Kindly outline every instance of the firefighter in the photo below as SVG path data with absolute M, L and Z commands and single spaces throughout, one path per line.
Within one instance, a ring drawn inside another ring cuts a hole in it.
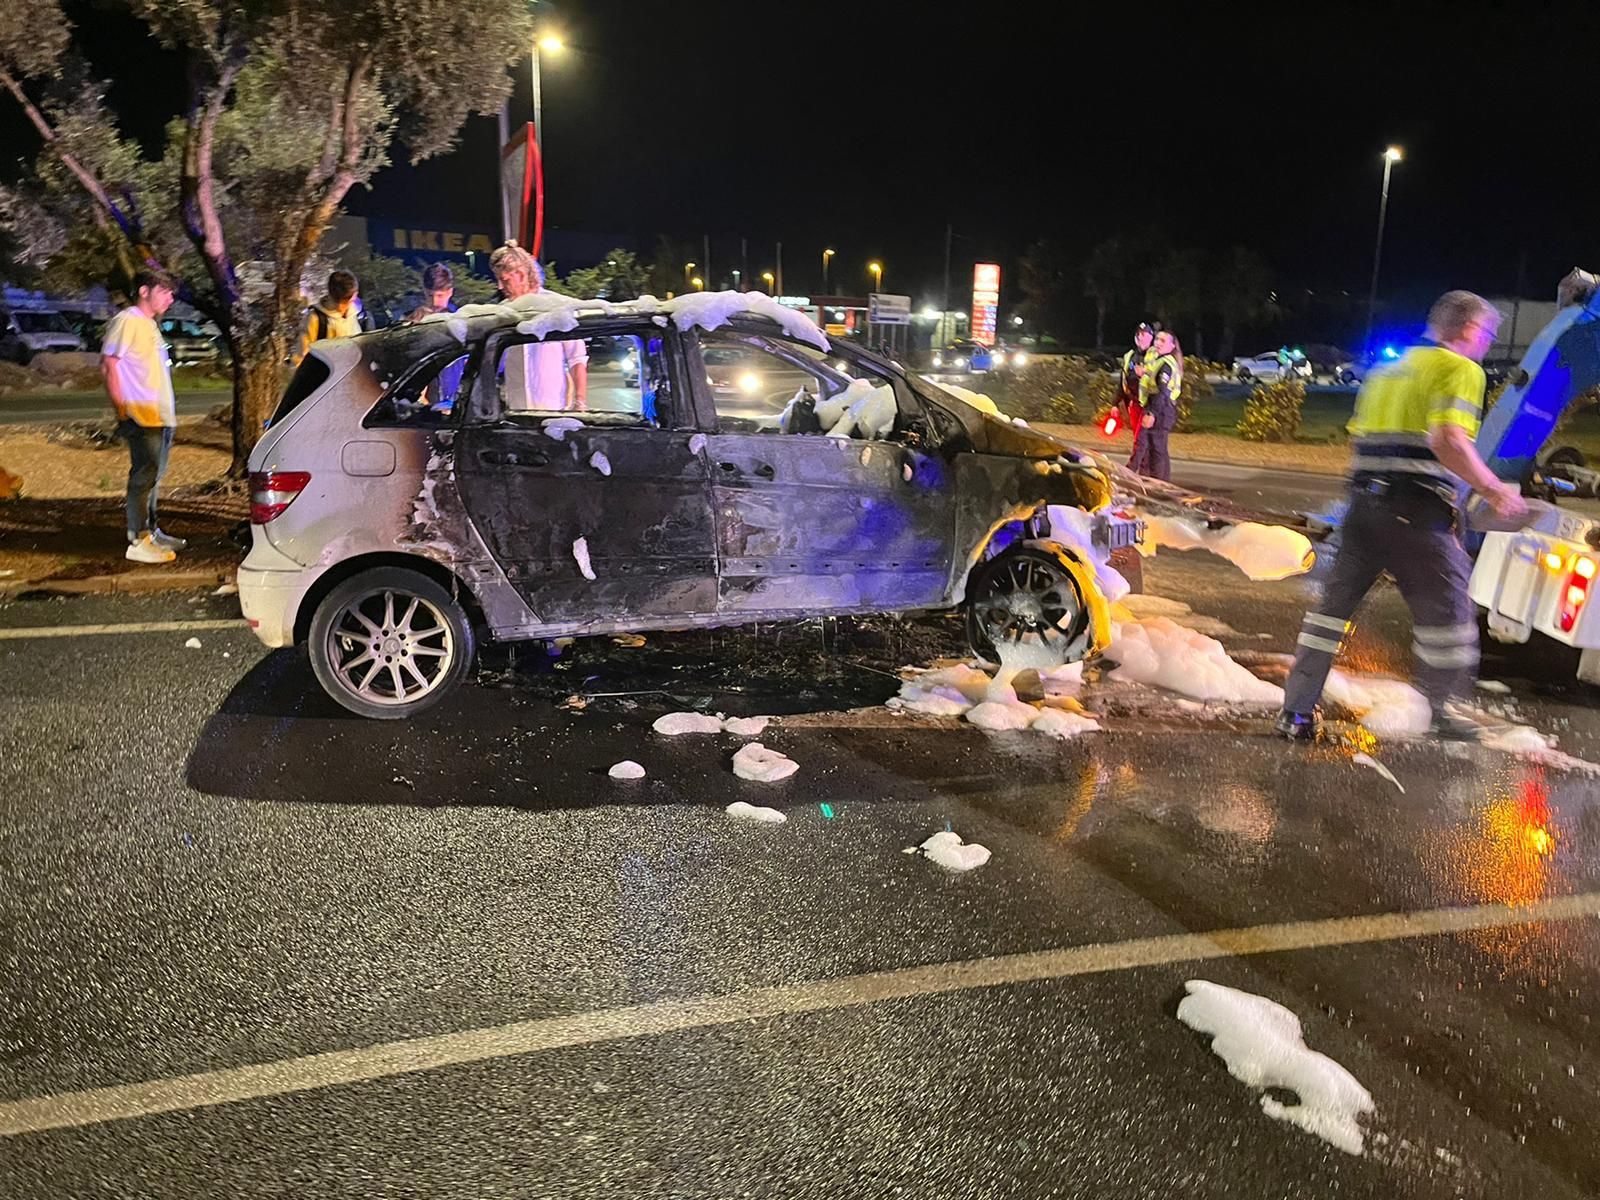
M 1171 331 L 1163 330 L 1156 334 L 1141 380 L 1144 390 L 1142 416 L 1136 426 L 1136 442 L 1127 467 L 1137 473 L 1165 481 L 1170 481 L 1169 437 L 1178 417 L 1178 401 L 1182 390 L 1183 358 L 1181 347 Z
M 1470 691 L 1478 662 L 1478 633 L 1474 606 L 1467 591 L 1471 564 L 1457 533 L 1463 486 L 1479 493 L 1498 516 L 1509 519 L 1527 511 L 1518 487 L 1495 477 L 1473 445 L 1482 415 L 1485 381 L 1480 362 L 1494 341 L 1501 315 L 1486 299 L 1465 290 L 1442 295 L 1429 312 L 1426 341 L 1408 350 L 1398 361 L 1372 373 L 1362 386 L 1350 426 L 1353 453 L 1350 500 L 1339 549 L 1319 605 L 1304 617 L 1276 731 L 1294 741 L 1317 736 L 1317 706 L 1329 671 L 1357 607 L 1383 570 L 1392 574 L 1411 613 L 1416 674 L 1432 710 L 1431 734 L 1453 740 L 1473 740 L 1479 727 L 1446 710 L 1447 702 Z
M 1124 424 L 1132 430 L 1134 435 L 1134 455 L 1137 456 L 1141 430 L 1140 426 L 1143 410 L 1146 366 L 1155 356 L 1152 348 L 1156 330 L 1148 323 L 1141 323 L 1136 329 L 1133 348 L 1123 354 L 1115 409 Z M 1130 469 L 1134 461 L 1130 458 Z

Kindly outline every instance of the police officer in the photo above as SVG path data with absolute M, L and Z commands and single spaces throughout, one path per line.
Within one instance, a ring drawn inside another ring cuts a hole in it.
M 1165 481 L 1170 480 L 1169 438 L 1178 416 L 1178 402 L 1182 388 L 1183 363 L 1182 352 L 1176 338 L 1170 331 L 1162 330 L 1156 334 L 1141 380 L 1144 389 L 1143 414 L 1136 426 L 1136 442 L 1127 467 L 1137 473 Z
M 1442 295 L 1429 312 L 1427 340 L 1368 377 L 1358 396 L 1350 428 L 1353 452 L 1350 502 L 1339 550 L 1318 608 L 1305 615 L 1276 730 L 1290 739 L 1312 739 L 1318 730 L 1317 701 L 1356 608 L 1383 570 L 1392 574 L 1411 612 L 1417 678 L 1433 709 L 1432 734 L 1456 740 L 1475 739 L 1479 727 L 1446 711 L 1445 702 L 1470 690 L 1478 661 L 1476 614 L 1468 593 L 1470 563 L 1456 530 L 1463 485 L 1478 493 L 1497 514 L 1508 519 L 1526 511 L 1518 486 L 1499 480 L 1478 455 L 1474 442 L 1481 419 L 1486 377 L 1479 364 L 1495 338 L 1501 315 L 1486 299 L 1465 290 Z
M 1148 364 L 1155 356 L 1153 345 L 1155 330 L 1150 323 L 1141 323 L 1136 330 L 1133 347 L 1122 356 L 1116 407 L 1122 411 L 1126 425 L 1132 429 L 1134 436 L 1134 448 L 1128 464 L 1131 469 L 1140 452 L 1139 446 L 1142 435 L 1142 421 L 1144 401 L 1148 393 L 1145 377 Z

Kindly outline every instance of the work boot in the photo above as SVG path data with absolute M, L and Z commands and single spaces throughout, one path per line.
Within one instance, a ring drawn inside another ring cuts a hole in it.
M 1279 735 L 1291 741 L 1310 741 L 1316 738 L 1320 730 L 1320 716 L 1318 712 L 1300 713 L 1284 710 L 1279 715 L 1274 726 L 1274 731 Z
M 187 548 L 188 544 L 186 539 L 168 534 L 158 528 L 153 528 L 150 536 L 156 545 L 162 548 L 176 552 Z
M 1443 709 L 1435 710 L 1429 732 L 1430 736 L 1444 741 L 1465 742 L 1475 742 L 1481 739 L 1484 729 L 1479 724 Z
M 160 564 L 172 562 L 176 557 L 174 552 L 156 544 L 151 536 L 147 533 L 129 544 L 125 553 L 126 559 L 134 562 L 152 564 Z

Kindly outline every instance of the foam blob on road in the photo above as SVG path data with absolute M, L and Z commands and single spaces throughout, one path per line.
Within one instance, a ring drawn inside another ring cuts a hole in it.
M 1283 689 L 1258 678 L 1230 658 L 1219 641 L 1178 625 L 1165 616 L 1117 626 L 1107 656 L 1120 664 L 1107 678 L 1155 686 L 1202 701 L 1282 705 Z
M 586 538 L 580 537 L 573 542 L 572 553 L 581 573 L 585 579 L 593 582 L 596 578 L 591 562 Z
M 734 754 L 732 764 L 735 775 L 744 780 L 769 783 L 779 781 L 795 774 L 799 764 L 780 753 L 769 749 L 758 742 L 750 742 Z
M 1062 740 L 1066 740 L 1085 733 L 1100 731 L 1102 727 L 1094 718 L 1057 708 L 1046 708 L 1041 711 L 1031 727 L 1034 732 Z
M 772 719 L 770 716 L 755 716 L 753 717 L 742 717 L 727 718 L 722 721 L 722 731 L 743 737 L 756 737 L 762 734 Z
M 736 819 L 762 823 L 778 824 L 786 822 L 787 818 L 785 814 L 773 808 L 753 805 L 743 801 L 736 801 L 726 807 L 725 812 L 730 816 Z
M 202 648 L 202 642 L 196 637 L 191 637 L 184 643 L 185 649 L 198 649 Z
M 1232 1076 L 1254 1089 L 1285 1088 L 1297 1094 L 1300 1104 L 1287 1105 L 1263 1094 L 1260 1105 L 1267 1115 L 1296 1125 L 1348 1154 L 1361 1155 L 1364 1135 L 1357 1118 L 1375 1110 L 1371 1094 L 1340 1063 L 1305 1046 L 1300 1021 L 1292 1011 L 1266 998 L 1199 979 L 1186 981 L 1187 995 L 1178 1006 L 1178 1019 L 1195 1031 L 1213 1036 L 1212 1050 L 1225 1061 Z
M 620 780 L 635 780 L 644 778 L 646 773 L 642 765 L 632 760 L 624 760 L 612 765 L 608 772 L 610 778 Z
M 1361 724 L 1371 732 L 1382 737 L 1419 736 L 1427 732 L 1432 720 L 1431 705 L 1418 690 L 1401 680 L 1382 677 L 1357 677 L 1335 668 L 1329 674 L 1323 693 L 1327 698 L 1355 712 Z
M 1150 545 L 1178 550 L 1205 549 L 1231 562 L 1253 581 L 1275 581 L 1306 573 L 1313 566 L 1315 555 L 1310 540 L 1297 531 L 1281 526 L 1244 522 L 1211 529 L 1194 520 L 1164 516 L 1146 516 L 1147 539 Z
M 720 717 L 708 714 L 693 712 L 674 712 L 662 716 L 656 719 L 652 726 L 653 730 L 657 733 L 669 736 L 688 734 L 720 733 L 724 725 Z
M 949 870 L 956 872 L 964 872 L 982 866 L 990 860 L 992 854 L 988 848 L 976 843 L 964 843 L 960 836 L 952 831 L 946 830 L 932 835 L 918 847 L 928 859 Z
M 1032 705 L 1020 702 L 1008 685 L 1000 685 L 989 698 L 970 709 L 965 715 L 967 721 L 981 728 L 996 731 L 1021 730 L 1030 728 L 1040 716 L 1040 710 Z

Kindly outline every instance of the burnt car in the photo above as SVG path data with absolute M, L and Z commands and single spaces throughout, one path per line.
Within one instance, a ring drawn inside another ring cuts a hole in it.
M 1114 509 L 1106 474 L 1059 440 L 989 415 L 856 345 L 829 340 L 811 322 L 756 295 L 702 293 L 662 303 L 572 301 L 545 293 L 381 332 L 317 343 L 295 374 L 250 461 L 252 547 L 239 573 L 240 602 L 251 627 L 268 646 L 307 645 L 317 680 L 344 707 L 370 717 L 407 717 L 437 702 L 469 673 L 477 642 L 692 628 L 821 616 L 966 608 L 973 649 L 992 658 L 1018 645 L 1033 659 L 1069 662 L 1100 651 L 1109 639 L 1108 603 L 1095 573 L 1108 554 L 1136 557 L 1142 523 Z M 1070 508 L 1075 538 L 1053 538 L 1051 507 Z M 590 366 L 634 355 L 638 379 Z

